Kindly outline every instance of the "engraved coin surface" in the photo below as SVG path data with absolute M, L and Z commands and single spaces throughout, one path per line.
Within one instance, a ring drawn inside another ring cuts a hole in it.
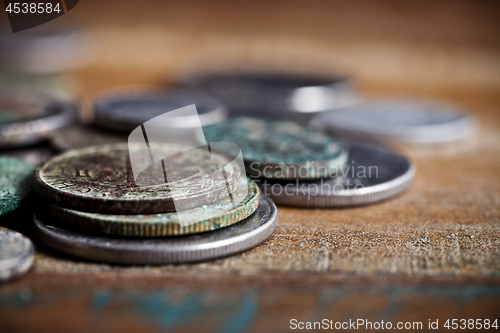
M 18 158 L 7 156 L 0 156 L 0 215 L 6 214 L 20 207 L 22 199 L 32 191 L 32 185 L 34 166 Z
M 242 179 L 242 183 L 232 195 L 214 203 L 194 208 L 184 213 L 189 214 L 192 224 L 182 226 L 175 212 L 171 213 L 139 215 L 116 215 L 89 213 L 66 209 L 53 205 L 49 208 L 50 216 L 61 223 L 83 228 L 87 230 L 113 235 L 142 237 L 157 236 L 185 235 L 199 233 L 226 227 L 249 217 L 257 208 L 259 201 L 259 188 L 253 181 L 248 180 L 248 190 L 243 188 L 247 183 Z M 210 212 L 210 216 L 215 215 L 215 217 L 205 218 L 206 212 Z
M 290 182 L 274 183 L 266 180 L 259 183 L 262 189 L 262 193 L 269 196 L 278 204 L 303 207 L 338 207 L 360 205 L 382 201 L 400 194 L 410 187 L 415 173 L 415 166 L 405 157 L 388 149 L 372 145 L 352 143 L 349 146 L 349 154 L 348 163 L 337 171 L 338 177 L 309 182 Z
M 34 255 L 34 248 L 32 242 L 25 236 L 15 231 L 1 227 L 0 228 L 0 282 L 8 280 L 17 276 L 19 276 L 27 272 L 33 263 Z
M 247 173 L 254 177 L 262 177 L 272 179 L 314 179 L 327 177 L 346 161 L 347 155 L 343 142 L 337 138 L 313 128 L 289 121 L 279 120 L 270 121 L 258 118 L 246 117 L 234 117 L 220 123 L 204 127 L 205 136 L 208 142 L 232 142 L 238 145 L 241 149 L 246 166 Z
M 137 186 L 131 167 L 129 153 L 129 149 L 134 153 L 142 151 L 139 145 L 111 144 L 72 150 L 53 158 L 35 171 L 35 191 L 59 206 L 88 212 L 119 214 L 147 214 L 168 212 L 176 210 L 174 201 L 183 203 L 183 207 L 190 208 L 199 206 L 201 202 L 216 202 L 236 189 L 241 172 L 238 165 L 217 154 L 211 154 L 207 163 L 207 155 L 201 150 L 191 150 L 185 153 L 176 153 L 184 150 L 184 146 L 164 145 L 156 148 L 163 152 L 163 156 L 173 155 L 150 166 L 162 180 L 151 179 L 151 186 Z M 205 168 L 212 161 L 224 167 L 225 174 L 220 172 L 206 173 L 212 171 Z M 164 181 L 164 170 L 169 170 L 166 178 L 168 182 Z M 148 184 L 149 179 L 145 179 L 142 184 Z
M 37 216 L 34 217 L 36 233 L 39 239 L 47 245 L 59 251 L 79 257 L 96 261 L 125 264 L 159 264 L 193 262 L 213 259 L 234 254 L 254 247 L 268 239 L 277 227 L 277 210 L 272 200 L 266 197 L 261 197 L 256 211 L 249 217 L 228 227 L 204 233 L 186 236 L 153 238 L 146 239 L 114 238 L 88 233 L 74 229 L 67 229 Z
M 463 139 L 473 134 L 476 127 L 474 119 L 464 111 L 454 106 L 435 102 L 414 100 L 395 99 L 391 100 L 376 100 L 358 105 L 350 108 L 323 113 L 313 118 L 311 124 L 319 128 L 326 129 L 333 133 L 345 134 L 363 137 L 370 136 L 386 138 L 409 143 L 439 143 Z
M 97 99 L 94 105 L 95 116 L 94 123 L 100 127 L 129 132 L 149 120 L 166 113 L 189 105 L 195 104 L 199 116 L 194 119 L 189 116 L 171 116 L 168 122 L 161 122 L 162 129 L 185 129 L 194 128 L 200 124 L 203 125 L 213 124 L 222 120 L 226 117 L 226 108 L 219 101 L 212 97 L 202 93 L 181 89 L 174 89 L 170 90 L 160 91 L 153 90 L 131 91 L 109 94 Z
M 77 107 L 73 104 L 57 102 L 52 96 L 35 90 L 27 89 L 17 89 L 0 87 L 0 148 L 9 148 L 30 145 L 44 140 L 50 137 L 51 133 L 56 129 L 69 125 L 77 120 Z
M 206 74 L 185 76 L 178 81 L 179 85 L 207 92 L 221 100 L 228 108 L 230 114 L 234 116 L 240 115 L 291 119 L 298 120 L 308 119 L 310 114 L 326 110 L 350 106 L 356 103 L 359 99 L 355 91 L 352 81 L 346 77 L 327 77 L 265 73 L 208 73 Z

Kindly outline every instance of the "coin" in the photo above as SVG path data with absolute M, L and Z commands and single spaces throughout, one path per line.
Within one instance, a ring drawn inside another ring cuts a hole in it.
M 204 233 L 186 236 L 143 239 L 115 238 L 87 233 L 79 230 L 63 228 L 52 222 L 38 216 L 34 217 L 35 226 L 37 237 L 47 245 L 59 251 L 83 258 L 98 261 L 122 264 L 161 264 L 191 262 L 213 259 L 234 254 L 254 247 L 268 239 L 277 227 L 277 208 L 269 198 L 261 197 L 256 211 L 249 217 L 237 223 L 222 229 Z
M 310 182 L 303 182 L 275 183 L 265 180 L 259 183 L 263 194 L 269 196 L 278 204 L 302 207 L 338 207 L 360 205 L 378 202 L 395 196 L 408 189 L 412 182 L 415 172 L 415 167 L 407 158 L 386 148 L 367 144 L 351 143 L 349 147 L 349 154 L 348 163 L 337 172 L 338 177 Z
M 55 131 L 50 140 L 52 147 L 58 151 L 63 151 L 87 147 L 95 145 L 114 143 L 126 143 L 128 139 L 126 135 L 90 126 L 76 125 L 72 125 Z
M 34 166 L 17 158 L 8 156 L 0 156 L 0 215 L 6 214 L 20 207 L 22 199 L 32 191 L 32 183 Z
M 338 138 L 324 133 L 313 128 L 289 121 L 281 120 L 269 120 L 247 117 L 233 117 L 221 123 L 204 127 L 204 131 L 207 142 L 232 142 L 240 146 L 243 156 L 247 173 L 253 177 L 273 179 L 314 179 L 327 177 L 337 168 L 345 163 L 347 155 L 344 145 Z
M 224 166 L 225 177 L 220 177 L 214 174 L 207 174 L 205 169 L 207 156 L 201 151 L 190 149 L 188 154 L 177 154 L 184 150 L 184 146 L 164 145 L 155 148 L 166 157 L 176 152 L 175 158 L 163 159 L 167 170 L 174 170 L 168 176 L 168 185 L 164 182 L 160 166 L 162 181 L 161 185 L 153 179 L 151 186 L 137 186 L 130 163 L 129 150 L 134 154 L 141 153 L 141 145 L 111 144 L 71 150 L 53 158 L 35 171 L 35 191 L 59 206 L 81 211 L 117 214 L 149 214 L 175 211 L 175 204 L 181 203 L 186 209 L 200 206 L 202 202 L 215 202 L 228 195 L 228 191 L 232 192 L 236 189 L 241 172 L 238 165 L 217 154 L 211 154 L 212 161 Z M 159 165 L 157 160 L 151 167 Z
M 185 226 L 181 225 L 176 213 L 151 214 L 147 215 L 114 215 L 80 212 L 59 207 L 51 204 L 49 210 L 52 218 L 64 224 L 80 227 L 88 230 L 112 235 L 145 237 L 152 236 L 165 236 L 194 234 L 226 227 L 242 220 L 251 215 L 257 208 L 259 200 L 259 187 L 252 181 L 248 181 L 248 189 L 243 189 L 247 184 L 246 179 L 232 195 L 217 202 L 199 207 L 186 211 L 192 223 Z M 211 216 L 216 216 L 207 219 L 205 215 L 208 210 Z
M 15 231 L 0 227 L 0 283 L 14 277 L 19 276 L 27 272 L 33 263 L 34 255 L 34 250 L 32 242 L 25 236 Z
M 84 30 L 75 26 L 64 25 L 57 26 L 52 25 L 45 25 L 14 34 L 10 31 L 0 31 L 0 68 L 5 71 L 20 73 L 34 73 L 39 74 L 58 73 L 84 65 L 92 59 L 93 47 L 92 37 Z
M 167 122 L 161 122 L 161 131 L 168 131 L 174 129 L 188 129 L 198 127 L 201 121 L 201 125 L 209 125 L 223 120 L 226 116 L 226 109 L 219 101 L 205 94 L 183 89 L 162 90 L 133 90 L 109 93 L 97 99 L 94 105 L 95 116 L 94 123 L 99 126 L 110 129 L 129 132 L 151 119 L 177 109 L 190 105 L 195 104 L 199 116 L 194 119 L 190 116 L 185 117 L 177 115 L 172 115 Z
M 325 77 L 301 75 L 262 73 L 212 73 L 206 74 L 185 76 L 179 80 L 178 85 L 204 91 L 218 98 L 227 105 L 229 112 L 233 115 L 243 115 L 279 118 L 292 118 L 296 120 L 302 120 L 309 118 L 309 114 L 326 110 L 350 106 L 359 101 L 351 80 L 346 77 Z
M 466 138 L 474 132 L 476 126 L 473 118 L 461 109 L 450 105 L 433 102 L 416 100 L 392 99 L 394 100 L 376 100 L 353 107 L 321 114 L 312 119 L 311 124 L 322 129 L 326 129 L 334 133 L 347 134 L 360 137 L 371 136 L 386 138 L 408 143 L 436 143 L 447 142 Z
M 14 89 L 1 87 L 0 90 L 0 148 L 9 148 L 30 145 L 46 139 L 51 135 L 52 131 L 70 124 L 77 120 L 77 107 L 73 104 L 58 102 L 51 96 L 36 90 L 25 89 Z

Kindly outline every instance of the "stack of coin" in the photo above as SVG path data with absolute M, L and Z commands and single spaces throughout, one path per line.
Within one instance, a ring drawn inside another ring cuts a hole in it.
M 268 238 L 276 228 L 277 214 L 275 204 L 269 198 L 260 198 L 260 190 L 254 182 L 247 179 L 238 164 L 222 155 L 210 152 L 211 164 L 224 166 L 222 175 L 216 172 L 207 174 L 203 172 L 206 155 L 191 149 L 189 154 L 171 155 L 186 148 L 169 144 L 155 147 L 162 150 L 163 156 L 176 156 L 151 164 L 163 166 L 166 182 L 160 184 L 148 178 L 152 185 L 138 186 L 138 179 L 134 175 L 132 155 L 140 152 L 141 147 L 131 144 L 108 144 L 68 151 L 52 159 L 35 171 L 35 191 L 50 202 L 46 209 L 35 216 L 35 226 L 38 237 L 49 246 L 72 255 L 94 260 L 125 264 L 155 264 L 197 261 L 228 255 L 253 247 Z
M 256 179 L 265 195 L 271 197 L 277 204 L 308 207 L 329 207 L 359 205 L 381 201 L 401 193 L 408 188 L 412 181 L 415 171 L 411 162 L 406 158 L 388 149 L 372 145 L 354 143 L 348 144 L 333 136 L 313 128 L 288 121 L 272 121 L 260 118 L 236 117 L 222 123 L 206 127 L 204 131 L 208 141 L 224 141 L 235 142 L 241 147 L 248 174 Z

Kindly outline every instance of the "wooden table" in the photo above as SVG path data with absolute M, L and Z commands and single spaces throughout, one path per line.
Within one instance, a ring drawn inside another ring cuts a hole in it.
M 33 269 L 24 277 L 0 286 L 0 332 L 162 332 L 281 332 L 290 330 L 290 320 L 347 322 L 362 319 L 373 322 L 422 322 L 425 331 L 429 322 L 439 320 L 440 330 L 447 319 L 500 319 L 500 36 L 499 5 L 493 2 L 441 1 L 423 4 L 396 1 L 312 2 L 186 2 L 83 1 L 60 21 L 72 22 L 77 18 L 95 34 L 96 58 L 92 65 L 72 73 L 80 83 L 84 106 L 99 92 L 109 87 L 130 84 L 159 84 L 193 71 L 223 69 L 267 70 L 326 74 L 349 73 L 358 79 L 360 90 L 367 95 L 406 95 L 451 101 L 462 105 L 478 119 L 480 127 L 473 139 L 440 147 L 396 146 L 416 163 L 417 177 L 410 190 L 398 198 L 370 206 L 340 209 L 306 209 L 279 207 L 279 227 L 270 239 L 252 250 L 227 258 L 196 264 L 155 266 L 118 266 L 84 261 L 57 253 L 39 244 Z M 30 223 L 28 213 L 17 222 L 20 226 Z

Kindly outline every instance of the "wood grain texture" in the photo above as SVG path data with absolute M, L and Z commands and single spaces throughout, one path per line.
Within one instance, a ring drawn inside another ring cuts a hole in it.
M 279 227 L 267 242 L 245 253 L 213 261 L 189 265 L 141 266 L 119 266 L 88 262 L 57 253 L 39 244 L 33 270 L 25 277 L 0 287 L 0 322 L 11 331 L 66 332 L 104 331 L 108 332 L 173 331 L 281 332 L 288 330 L 291 317 L 301 320 L 346 320 L 360 318 L 375 320 L 445 320 L 449 318 L 500 318 L 500 38 L 499 5 L 493 2 L 441 1 L 423 4 L 394 1 L 319 2 L 253 2 L 245 4 L 230 2 L 174 2 L 152 1 L 150 5 L 129 1 L 89 1 L 82 2 L 71 12 L 94 32 L 99 50 L 94 65 L 74 73 L 81 83 L 83 100 L 87 105 L 96 94 L 109 87 L 130 84 L 158 84 L 194 70 L 238 68 L 332 74 L 340 71 L 350 73 L 359 79 L 359 86 L 366 95 L 406 95 L 449 101 L 462 105 L 478 119 L 480 128 L 471 140 L 435 147 L 392 145 L 410 157 L 418 167 L 415 182 L 408 192 L 392 200 L 370 206 L 340 209 L 304 209 L 279 207 Z

